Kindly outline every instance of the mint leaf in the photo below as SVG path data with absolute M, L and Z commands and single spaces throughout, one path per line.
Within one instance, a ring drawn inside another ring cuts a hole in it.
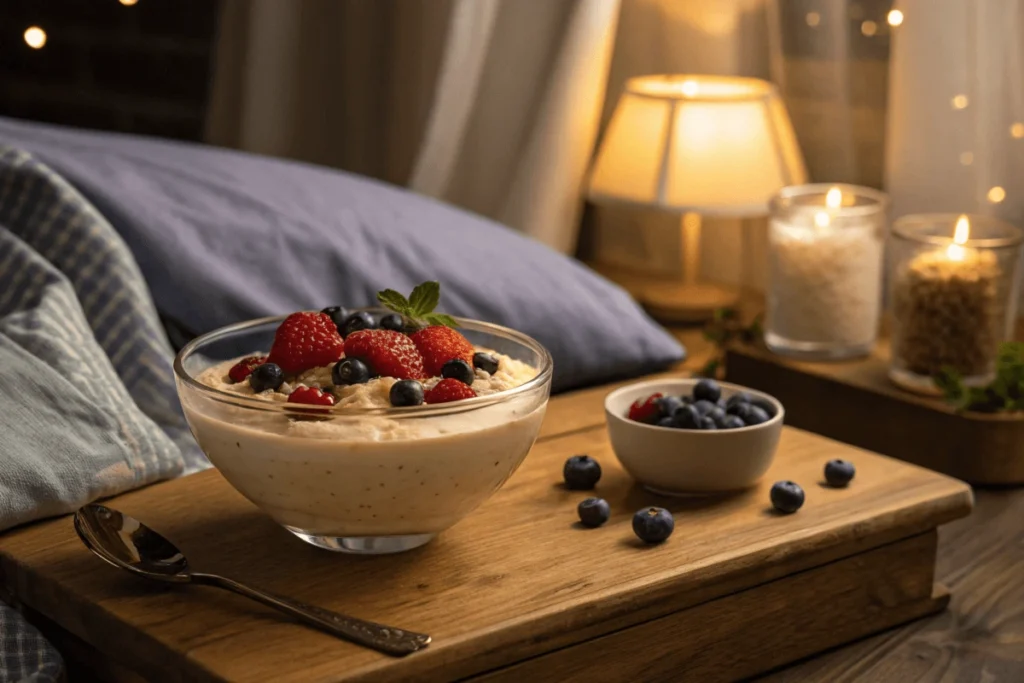
M 410 315 L 410 303 L 403 295 L 394 290 L 386 289 L 377 294 L 378 301 L 386 307 L 395 312 L 404 315 Z
M 430 313 L 421 317 L 422 319 L 431 325 L 441 325 L 453 328 L 458 328 L 459 326 L 458 322 L 450 315 L 437 313 Z
M 438 304 L 440 299 L 440 284 L 436 281 L 428 281 L 416 286 L 410 295 L 409 302 L 412 317 L 422 317 L 432 312 Z

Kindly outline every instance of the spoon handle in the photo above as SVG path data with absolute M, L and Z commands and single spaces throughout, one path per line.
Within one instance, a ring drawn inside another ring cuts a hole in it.
M 193 573 L 191 577 L 194 583 L 223 588 L 247 597 L 292 616 L 308 624 L 341 638 L 389 655 L 404 656 L 426 647 L 430 642 L 430 636 L 351 617 L 297 601 L 257 590 L 224 577 L 209 574 Z

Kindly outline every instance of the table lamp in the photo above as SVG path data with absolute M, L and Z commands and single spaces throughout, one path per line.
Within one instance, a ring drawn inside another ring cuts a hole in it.
M 646 288 L 638 298 L 658 317 L 682 321 L 700 321 L 711 317 L 717 308 L 734 305 L 739 298 L 737 289 L 705 282 L 700 277 L 700 216 L 741 218 L 767 215 L 769 198 L 782 187 L 806 183 L 806 169 L 789 117 L 774 85 L 760 79 L 701 75 L 659 75 L 630 78 L 616 107 L 591 170 L 588 195 L 593 202 L 652 207 L 681 215 L 684 278 L 679 282 L 666 282 Z

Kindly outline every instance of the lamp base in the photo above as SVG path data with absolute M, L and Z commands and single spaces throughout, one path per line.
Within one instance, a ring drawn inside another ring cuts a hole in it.
M 700 323 L 712 319 L 716 309 L 737 306 L 740 296 L 739 289 L 708 283 L 685 284 L 687 283 L 665 282 L 643 288 L 640 294 L 641 302 L 654 318 L 664 322 L 679 323 Z

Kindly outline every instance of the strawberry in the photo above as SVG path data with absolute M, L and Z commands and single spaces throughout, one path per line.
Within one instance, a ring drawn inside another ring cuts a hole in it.
M 263 364 L 267 361 L 267 357 L 255 356 L 250 356 L 241 360 L 233 366 L 229 371 L 229 377 L 234 383 L 238 383 L 244 381 L 256 367 Z
M 285 373 L 296 374 L 315 367 L 325 366 L 340 359 L 344 351 L 344 342 L 330 316 L 321 312 L 299 312 L 289 315 L 279 326 L 268 358 L 268 362 L 277 364 Z
M 287 402 L 312 405 L 325 406 L 333 406 L 335 402 L 334 397 L 318 388 L 299 386 L 288 396 Z
M 425 404 L 435 404 L 451 402 L 476 397 L 477 395 L 473 389 L 464 383 L 452 378 L 441 379 L 441 381 L 431 389 L 425 392 L 424 397 Z
M 413 334 L 411 338 L 424 359 L 424 367 L 429 376 L 440 376 L 443 364 L 453 359 L 463 359 L 473 368 L 474 347 L 461 333 L 450 327 L 438 325 L 433 325 L 425 328 Z
M 380 329 L 354 331 L 345 340 L 346 357 L 358 358 L 369 366 L 372 374 L 393 377 L 400 379 L 420 379 L 425 378 L 423 359 L 412 340 L 408 336 L 396 331 Z
M 652 424 L 656 421 L 660 413 L 660 409 L 657 401 L 663 397 L 663 393 L 656 393 L 644 399 L 638 399 L 629 407 L 628 418 L 635 421 Z

